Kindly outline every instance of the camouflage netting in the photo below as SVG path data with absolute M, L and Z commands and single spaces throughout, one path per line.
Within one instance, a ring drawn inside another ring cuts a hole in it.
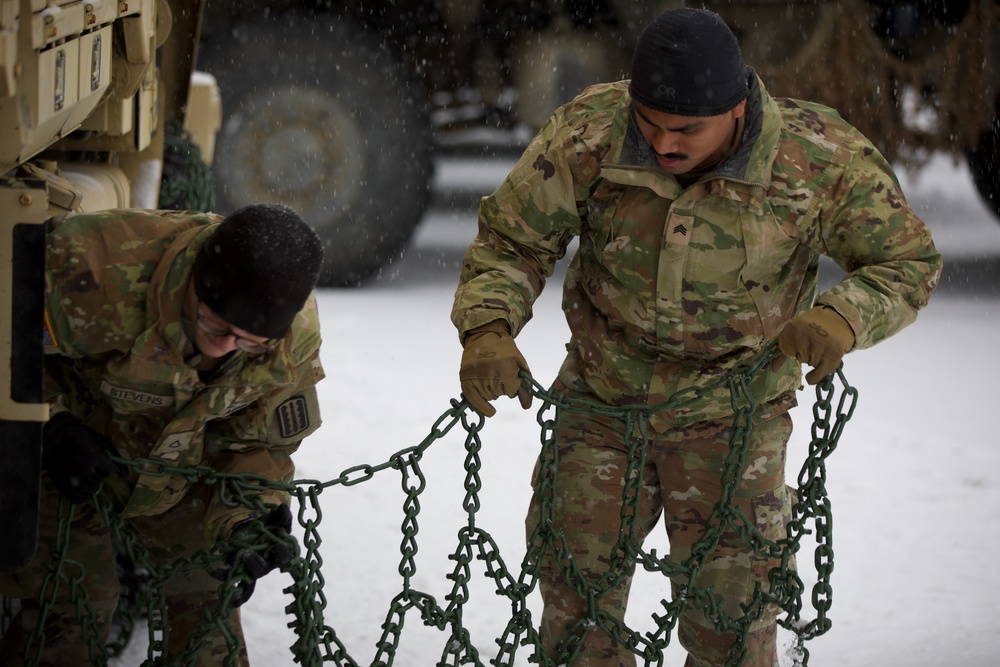
M 572 664 L 584 633 L 597 626 L 638 656 L 640 664 L 660 665 L 679 617 L 689 605 L 703 610 L 719 630 L 736 636 L 726 665 L 743 663 L 750 624 L 772 603 L 783 611 L 777 623 L 793 633 L 795 665 L 808 665 L 809 653 L 803 642 L 827 632 L 831 626 L 833 552 L 832 507 L 825 487 L 827 462 L 852 414 L 858 394 L 839 371 L 817 385 L 809 449 L 797 479 L 795 502 L 784 539 L 770 541 L 732 501 L 744 467 L 755 406 L 749 392 L 753 377 L 778 356 L 774 344 L 748 368 L 731 371 L 716 385 L 729 388 L 735 412 L 730 451 L 722 473 L 722 497 L 706 519 L 706 530 L 683 562 L 674 562 L 636 543 L 637 492 L 632 483 L 623 488 L 622 526 L 608 565 L 610 575 L 595 584 L 580 576 L 573 554 L 552 521 L 557 450 L 556 427 L 562 414 L 585 411 L 621 419 L 640 428 L 625 431 L 640 434 L 629 438 L 629 471 L 638 472 L 643 464 L 648 437 L 644 426 L 653 410 L 670 409 L 699 400 L 704 392 L 685 390 L 661 405 L 612 407 L 565 399 L 524 378 L 542 405 L 536 416 L 541 430 L 541 519 L 523 561 L 505 562 L 499 544 L 477 521 L 483 484 L 481 459 L 483 419 L 458 400 L 433 425 L 430 433 L 420 444 L 398 452 L 379 465 L 355 465 L 328 482 L 302 480 L 277 486 L 292 494 L 302 535 L 301 542 L 281 531 L 264 531 L 266 539 L 287 544 L 296 556 L 281 575 L 292 579 L 284 592 L 293 600 L 284 610 L 297 639 L 289 649 L 289 659 L 313 667 L 326 663 L 357 667 L 358 643 L 336 632 L 339 619 L 330 615 L 323 583 L 337 581 L 322 569 L 320 496 L 333 486 L 351 487 L 393 470 L 399 474 L 403 491 L 398 594 L 385 602 L 386 612 L 372 667 L 392 665 L 399 651 L 404 623 L 408 617 L 441 632 L 441 654 L 422 656 L 423 664 L 483 666 L 482 652 L 491 647 L 497 657 L 487 659 L 491 665 L 514 665 L 517 657 L 549 667 Z M 102 665 L 123 650 L 138 619 L 147 618 L 149 645 L 144 667 L 191 664 L 191 658 L 204 645 L 207 630 L 228 627 L 215 608 L 205 612 L 182 655 L 168 661 L 163 654 L 170 625 L 163 599 L 164 582 L 198 567 L 211 568 L 225 552 L 242 548 L 267 549 L 271 541 L 252 546 L 233 541 L 162 568 L 151 563 L 132 529 L 111 510 L 110 503 L 98 494 L 95 499 L 128 566 L 123 589 L 111 639 L 103 645 L 94 633 L 87 591 L 78 586 L 79 568 L 53 565 L 39 604 L 43 618 L 55 586 L 71 586 L 94 663 Z M 418 571 L 418 513 L 427 482 L 420 463 L 424 453 L 460 423 L 465 432 L 464 518 L 450 559 L 455 565 L 440 577 L 452 584 L 442 603 L 416 585 L 429 575 Z M 769 572 L 770 591 L 756 589 L 741 618 L 732 618 L 719 607 L 714 591 L 694 585 L 696 578 L 723 535 L 734 535 L 758 554 L 781 563 Z M 570 636 L 555 660 L 541 654 L 539 637 L 528 600 L 537 587 L 538 564 L 548 551 L 555 554 L 566 579 L 589 604 L 590 613 L 570 628 Z M 666 594 L 672 580 L 686 582 L 676 599 L 661 601 L 661 609 L 645 620 L 646 629 L 627 627 L 592 604 L 614 586 L 619 576 L 634 566 L 663 580 L 656 586 Z M 500 637 L 472 637 L 464 622 L 467 607 L 475 604 L 469 585 L 475 570 L 490 581 L 495 593 L 510 600 L 511 614 Z M 215 485 L 230 500 L 252 506 L 261 478 L 218 473 L 208 468 L 175 469 L 138 459 L 127 465 L 160 465 L 165 472 Z M 812 584 L 806 585 L 793 564 L 807 534 L 814 540 Z M 230 601 L 246 572 L 237 564 L 219 588 L 222 603 Z M 25 664 L 36 665 L 43 636 L 37 631 L 25 646 Z M 0 610 L 0 635 L 16 611 L 18 601 L 5 600 Z M 240 641 L 229 632 L 226 638 L 229 654 L 223 664 L 235 667 Z M 67 535 L 74 508 L 64 502 L 59 535 Z M 336 550 L 350 536 L 331 535 Z
M 214 210 L 214 187 L 211 170 L 204 161 L 199 148 L 190 134 L 178 122 L 168 122 L 165 133 L 164 144 L 163 170 L 158 205 L 160 209 L 210 212 Z
M 990 127 L 997 110 L 998 74 L 992 63 L 995 33 L 999 28 L 1000 9 L 994 0 L 974 0 L 966 15 L 954 25 L 930 23 L 908 40 L 880 37 L 874 28 L 868 28 L 871 10 L 866 0 L 839 0 L 811 10 L 815 17 L 810 38 L 783 63 L 772 64 L 752 62 L 772 94 L 816 101 L 832 106 L 878 146 L 888 160 L 919 167 L 934 150 L 948 152 L 959 158 L 963 150 L 974 148 L 980 135 Z

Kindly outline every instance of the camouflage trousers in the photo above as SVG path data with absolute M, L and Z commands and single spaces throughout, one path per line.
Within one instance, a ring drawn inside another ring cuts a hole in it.
M 590 414 L 562 413 L 558 429 L 558 461 L 552 498 L 554 529 L 563 532 L 582 579 L 581 585 L 569 585 L 553 554 L 547 550 L 540 567 L 539 587 L 544 604 L 539 631 L 546 654 L 555 661 L 573 636 L 568 629 L 588 612 L 591 602 L 576 591 L 598 584 L 609 572 L 612 548 L 619 539 L 629 458 L 623 421 Z M 705 530 L 704 522 L 721 495 L 721 477 L 733 430 L 730 422 L 703 422 L 659 434 L 650 429 L 638 500 L 635 537 L 641 544 L 663 515 L 670 546 L 670 561 L 680 565 L 690 556 L 692 547 Z M 790 516 L 789 494 L 784 481 L 787 442 L 791 434 L 791 420 L 786 411 L 755 424 L 734 502 L 768 539 L 782 539 Z M 756 556 L 734 531 L 726 531 L 696 578 L 695 586 L 712 588 L 722 610 L 735 620 L 745 616 L 740 605 L 750 601 L 756 584 L 768 591 L 768 571 L 779 561 Z M 678 619 L 677 637 L 688 654 L 686 667 L 725 666 L 735 634 L 718 632 L 702 610 L 689 603 Z M 634 667 L 635 654 L 598 625 L 585 630 L 573 667 Z M 743 667 L 776 667 L 776 621 L 778 609 L 771 605 L 750 627 Z M 619 622 L 624 620 L 635 563 L 629 563 L 609 591 L 593 600 L 593 604 Z M 540 517 L 539 482 L 541 458 L 533 475 L 534 493 L 526 520 L 529 544 Z M 680 575 L 670 580 L 674 596 L 688 582 Z
M 13 667 L 36 664 L 45 667 L 98 665 L 121 591 L 115 553 L 108 527 L 90 502 L 73 506 L 62 498 L 63 513 L 72 507 L 72 520 L 68 527 L 68 546 L 62 567 L 71 584 L 64 583 L 41 605 L 42 586 L 55 560 L 61 498 L 43 473 L 37 553 L 27 567 L 15 573 L 0 575 L 0 595 L 20 601 L 20 609 L 0 641 L 0 666 Z M 200 568 L 188 575 L 175 576 L 167 581 L 164 592 L 167 611 L 165 644 L 167 664 L 200 667 L 220 665 L 230 650 L 221 631 L 214 627 L 208 636 L 208 645 L 193 659 L 185 653 L 187 639 L 197 632 L 203 612 L 216 606 L 220 582 Z M 203 532 L 204 505 L 196 494 L 190 494 L 176 506 L 162 515 L 128 520 L 155 566 L 168 565 L 205 547 Z M 229 616 L 229 634 L 244 645 L 238 609 Z M 81 600 L 80 589 L 85 590 L 90 607 L 82 624 L 77 604 Z M 245 647 L 238 654 L 239 665 L 249 665 Z M 36 631 L 41 620 L 44 644 L 40 651 Z

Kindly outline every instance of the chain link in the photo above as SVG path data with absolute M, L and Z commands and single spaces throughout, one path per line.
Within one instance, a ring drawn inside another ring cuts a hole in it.
M 352 487 L 390 470 L 397 471 L 404 496 L 399 568 L 403 588 L 390 604 L 372 666 L 389 666 L 395 658 L 408 612 L 416 609 L 422 623 L 447 633 L 438 666 L 484 664 L 463 620 L 463 608 L 472 602 L 469 586 L 476 561 L 498 594 L 510 600 L 511 615 L 496 643 L 498 652 L 491 665 L 512 666 L 520 648 L 529 648 L 528 661 L 551 667 L 572 664 L 585 634 L 597 627 L 649 665 L 660 665 L 681 613 L 691 604 L 701 608 L 719 631 L 735 634 L 726 665 L 735 667 L 743 662 L 750 625 L 773 603 L 785 612 L 778 624 L 794 633 L 796 666 L 809 664 L 805 642 L 831 629 L 833 552 L 832 507 L 825 485 L 826 464 L 855 408 L 857 393 L 839 370 L 817 385 L 809 450 L 801 471 L 785 539 L 769 541 L 733 502 L 746 456 L 755 406 L 749 388 L 754 377 L 779 354 L 773 344 L 747 368 L 731 372 L 714 387 L 682 392 L 662 405 L 606 406 L 568 398 L 548 392 L 526 376 L 523 383 L 542 404 L 537 414 L 541 443 L 539 485 L 541 516 L 520 566 L 510 567 L 493 537 L 476 525 L 482 487 L 481 435 L 485 419 L 456 399 L 419 445 L 399 451 L 378 465 L 352 465 L 331 481 L 300 480 L 282 485 L 256 476 L 219 473 L 205 466 L 181 470 L 150 460 L 116 461 L 153 474 L 173 475 L 212 486 L 228 504 L 264 509 L 257 497 L 262 487 L 288 491 L 298 503 L 297 521 L 303 530 L 301 544 L 283 532 L 266 531 L 266 540 L 285 542 L 295 556 L 286 570 L 293 582 L 286 591 L 293 601 L 285 609 L 297 637 L 290 650 L 296 662 L 309 667 L 327 664 L 358 666 L 323 615 L 326 605 L 321 553 L 322 493 L 333 486 Z M 652 412 L 691 404 L 720 385 L 730 389 L 734 414 L 733 436 L 722 476 L 722 496 L 707 518 L 705 532 L 680 564 L 643 549 L 637 537 L 637 508 L 649 435 L 646 427 Z M 61 503 L 56 548 L 39 603 L 43 620 L 58 588 L 71 590 L 93 665 L 103 665 L 124 649 L 137 617 L 146 617 L 150 644 L 144 667 L 191 663 L 213 630 L 221 630 L 230 650 L 224 665 L 236 665 L 239 643 L 222 616 L 239 583 L 247 577 L 238 560 L 220 587 L 221 604 L 205 611 L 196 632 L 188 638 L 183 653 L 168 663 L 164 656 L 169 626 L 163 589 L 168 580 L 200 569 L 214 570 L 231 544 L 222 544 L 166 566 L 153 564 L 139 539 L 99 493 L 93 499 L 109 527 L 116 549 L 148 575 L 138 609 L 120 605 L 115 625 L 119 632 L 109 643 L 100 642 L 80 565 L 64 556 L 74 509 L 67 503 Z M 591 582 L 581 573 L 568 543 L 553 522 L 558 423 L 567 412 L 585 412 L 624 420 L 628 454 L 619 536 L 612 549 L 607 573 Z M 420 500 L 428 485 L 420 464 L 424 452 L 460 423 L 465 433 L 465 493 L 462 504 L 467 520 L 452 554 L 451 589 L 441 603 L 416 587 Z M 780 561 L 769 574 L 769 591 L 755 590 L 742 618 L 729 617 L 714 591 L 693 584 L 725 531 L 732 531 L 759 556 Z M 587 603 L 588 613 L 574 624 L 553 658 L 544 654 L 527 598 L 537 586 L 539 564 L 547 553 L 553 554 L 568 585 Z M 623 582 L 636 566 L 682 583 L 676 596 L 650 617 L 656 629 L 641 633 L 598 609 L 597 601 Z M 805 535 L 814 535 L 816 579 L 808 599 L 816 617 L 803 619 L 805 584 L 791 564 Z M 26 643 L 25 665 L 37 665 L 44 640 L 40 623 Z M 17 609 L 5 599 L 0 616 L 1 631 Z

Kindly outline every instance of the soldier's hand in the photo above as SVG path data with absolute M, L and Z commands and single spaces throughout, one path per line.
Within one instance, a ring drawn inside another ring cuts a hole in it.
M 464 348 L 460 370 L 461 392 L 472 407 L 487 417 L 493 416 L 496 412 L 490 402 L 502 395 L 519 398 L 522 408 L 527 409 L 531 406 L 532 398 L 530 392 L 521 385 L 519 373 L 522 369 L 530 374 L 529 368 L 510 334 L 507 323 L 502 320 L 496 320 L 468 332 L 464 340 Z
M 212 576 L 222 581 L 227 581 L 233 568 L 239 561 L 245 575 L 236 585 L 236 592 L 232 602 L 232 607 L 238 607 L 249 600 L 255 589 L 257 580 L 277 568 L 285 568 L 292 562 L 293 554 L 288 542 L 292 527 L 292 514 L 287 504 L 281 504 L 262 516 L 246 520 L 238 524 L 231 533 L 226 558 L 227 567 L 212 572 Z
M 814 367 L 806 376 L 807 383 L 814 385 L 837 369 L 845 353 L 851 349 L 855 342 L 855 335 L 849 323 L 833 309 L 825 306 L 816 306 L 801 314 L 785 325 L 778 337 L 778 344 L 782 354 Z
M 115 471 L 115 466 L 109 454 L 114 451 L 108 438 L 83 424 L 68 412 L 62 412 L 53 416 L 43 427 L 42 448 L 42 463 L 57 489 L 73 503 L 82 503 L 90 499 L 100 486 L 103 480 Z

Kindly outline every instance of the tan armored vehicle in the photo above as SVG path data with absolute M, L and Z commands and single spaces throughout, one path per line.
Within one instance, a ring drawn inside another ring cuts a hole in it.
M 177 151 L 164 146 L 170 141 L 168 127 L 201 148 L 201 157 L 211 158 L 213 136 L 220 117 L 218 93 L 211 76 L 192 77 L 203 2 L 192 0 L 0 0 L 0 358 L 0 504 L 4 509 L 5 537 L 0 542 L 0 569 L 15 567 L 32 556 L 35 541 L 41 424 L 47 419 L 47 407 L 41 400 L 43 310 L 44 220 L 71 211 L 92 211 L 120 207 L 156 208 L 163 205 L 162 178 L 178 171 Z M 168 207 L 190 207 L 176 196 Z

